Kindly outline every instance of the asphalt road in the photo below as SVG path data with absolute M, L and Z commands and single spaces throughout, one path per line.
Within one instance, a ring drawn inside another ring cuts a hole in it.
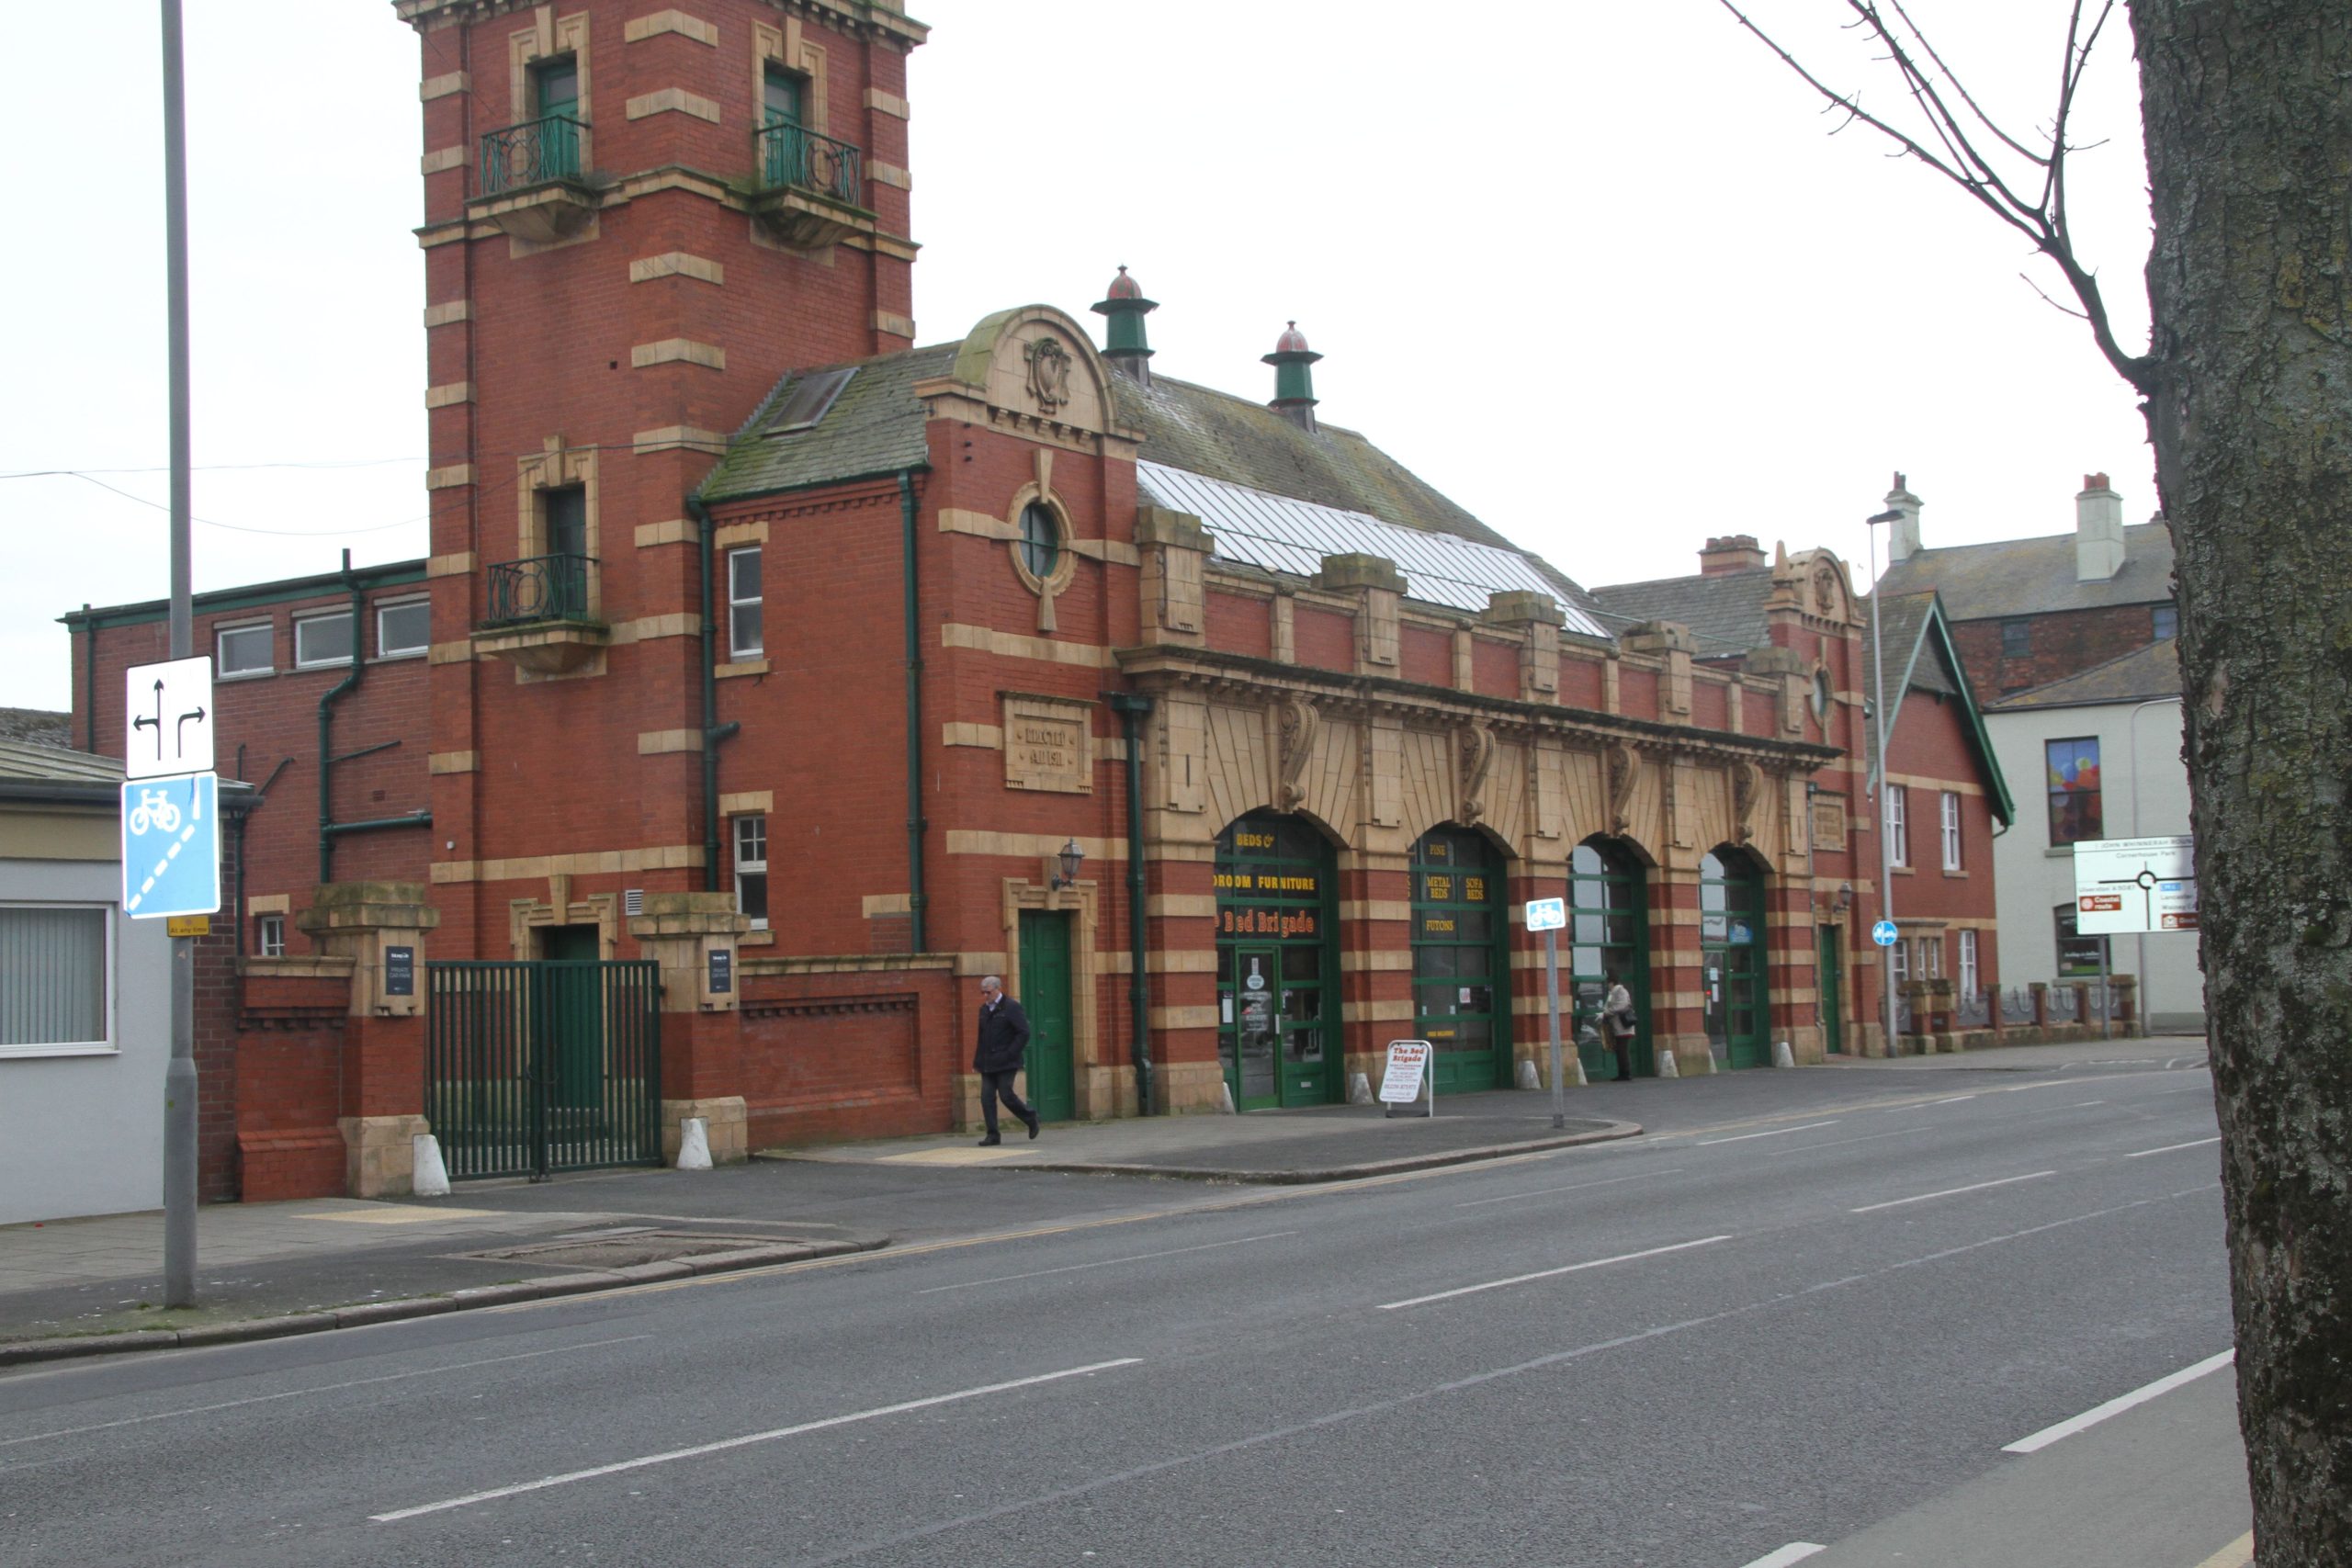
M 1213 1565 L 1657 1564 L 1741 1568 L 1794 1542 L 1835 1542 L 2018 1462 L 2002 1446 L 2230 1348 L 2211 1084 L 2202 1071 L 2109 1074 L 1940 1074 L 1933 1083 L 1832 1074 L 1755 1075 L 1647 1139 L 1329 1188 L 1216 1190 L 1087 1179 L 1001 1172 L 824 1172 L 824 1210 L 858 1210 L 862 1178 L 907 1205 L 926 1179 L 958 1218 L 880 1254 L 285 1341 L 60 1367 L 0 1378 L 0 1562 L 36 1565 L 512 1562 Z M 2243 1523 L 2179 1551 L 2189 1568 Z

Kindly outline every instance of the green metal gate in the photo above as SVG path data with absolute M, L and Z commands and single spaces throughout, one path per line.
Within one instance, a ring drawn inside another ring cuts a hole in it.
M 429 962 L 425 1111 L 453 1179 L 515 1176 L 543 1179 L 554 1171 L 662 1163 L 659 965 L 650 961 L 559 960 Z

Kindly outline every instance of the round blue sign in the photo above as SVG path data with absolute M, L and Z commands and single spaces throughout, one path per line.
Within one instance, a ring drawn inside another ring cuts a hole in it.
M 1898 939 L 1898 929 L 1892 920 L 1881 919 L 1874 924 L 1871 933 L 1873 942 L 1881 947 L 1892 947 Z

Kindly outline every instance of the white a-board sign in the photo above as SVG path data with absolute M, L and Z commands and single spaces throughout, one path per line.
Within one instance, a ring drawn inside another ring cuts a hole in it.
M 1408 1105 L 1426 1097 L 1428 1103 L 1427 1114 L 1434 1116 L 1434 1081 L 1431 1042 L 1424 1040 L 1397 1040 L 1390 1043 L 1378 1099 L 1388 1106 Z

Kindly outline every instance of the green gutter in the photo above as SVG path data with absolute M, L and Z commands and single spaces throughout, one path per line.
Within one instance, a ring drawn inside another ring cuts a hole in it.
M 368 589 L 384 589 L 428 581 L 424 560 L 413 560 L 197 594 L 192 601 L 192 610 L 197 615 L 217 614 L 278 604 L 319 596 L 322 592 L 356 582 Z M 92 609 L 88 606 L 58 617 L 60 623 L 74 629 L 112 627 L 166 620 L 169 607 L 164 600 Z
M 927 952 L 926 908 L 923 849 L 924 825 L 922 784 L 922 716 L 921 681 L 922 667 L 917 567 L 917 504 L 911 479 L 913 469 L 899 469 L 897 477 L 901 500 L 903 615 L 906 679 L 907 797 L 910 884 L 910 950 L 915 953 Z
M 699 495 L 690 491 L 685 497 L 686 509 L 697 524 L 700 585 L 701 697 L 701 760 L 705 860 L 704 889 L 710 892 L 719 890 L 721 852 L 718 804 L 717 750 L 719 742 L 740 732 L 741 723 L 718 723 L 715 673 L 717 654 L 714 626 L 715 522 Z
M 1128 929 L 1130 953 L 1131 1048 L 1140 1116 L 1154 1114 L 1153 1071 L 1149 1049 L 1148 1021 L 1149 1013 L 1145 911 L 1147 887 L 1141 780 L 1141 722 L 1152 711 L 1153 700 L 1148 696 L 1106 692 L 1104 700 L 1123 720 L 1125 741 L 1125 797 L 1128 847 Z

